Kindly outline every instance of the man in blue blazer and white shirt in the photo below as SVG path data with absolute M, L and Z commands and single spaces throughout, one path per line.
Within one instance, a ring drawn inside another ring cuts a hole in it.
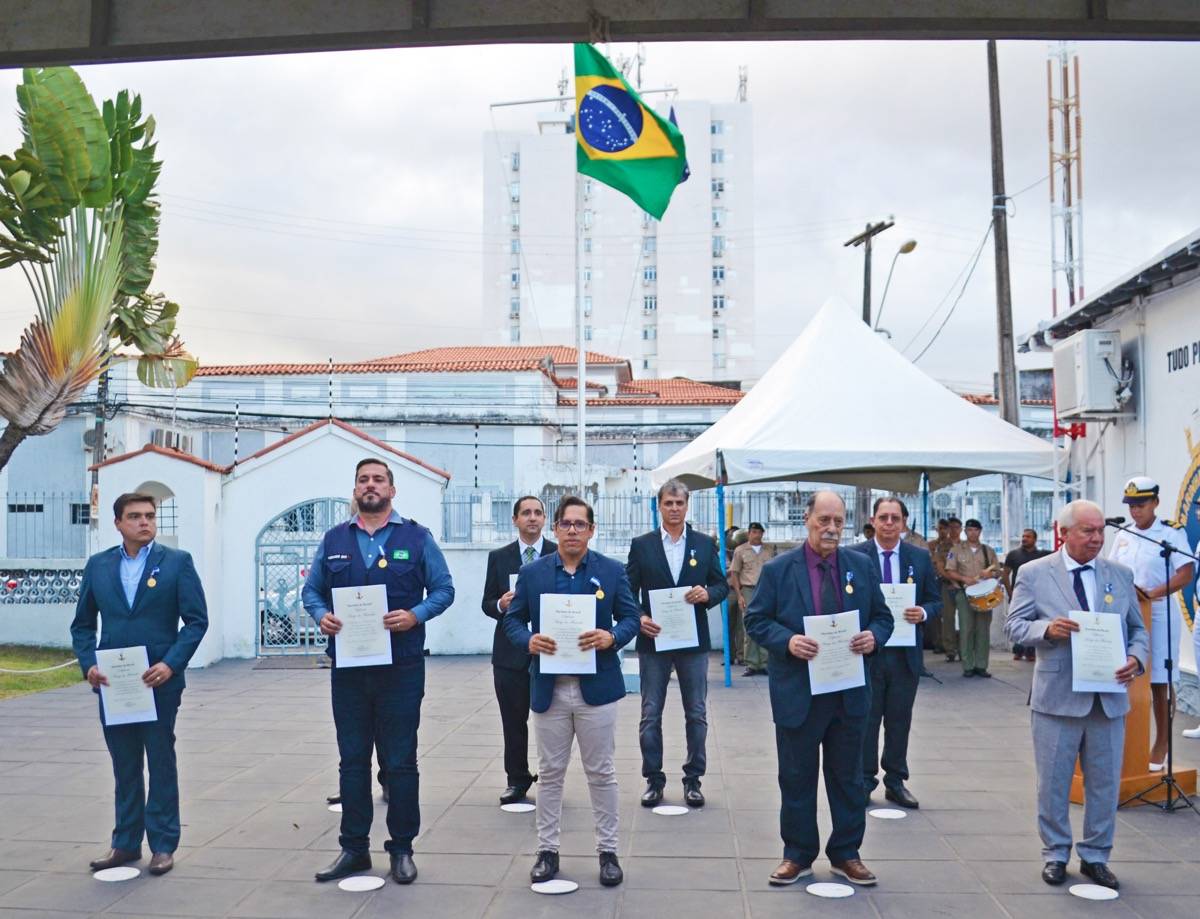
M 618 790 L 614 762 L 617 701 L 626 694 L 617 650 L 637 636 L 640 614 L 623 567 L 617 562 L 587 548 L 595 529 L 594 510 L 580 497 L 567 496 L 558 504 L 554 519 L 558 550 L 524 566 L 519 573 L 514 596 L 502 623 L 511 643 L 530 652 L 531 705 L 539 758 L 539 790 L 536 803 L 538 850 L 531 877 L 535 883 L 550 880 L 558 871 L 563 784 L 573 742 L 577 738 L 591 798 L 602 886 L 620 885 L 624 876 L 618 860 Z M 559 650 L 554 638 L 541 632 L 541 601 L 544 594 L 595 596 L 595 624 L 577 637 L 578 649 L 595 653 L 595 674 L 580 675 L 542 674 L 542 656 L 552 656 Z
M 648 783 L 640 801 L 645 808 L 661 804 L 664 790 L 662 716 L 672 667 L 677 675 L 685 716 L 687 759 L 683 767 L 684 801 L 693 808 L 705 805 L 700 787 L 706 764 L 706 704 L 708 656 L 711 648 L 707 610 L 723 601 L 730 588 L 721 569 L 716 542 L 685 523 L 689 500 L 688 486 L 674 478 L 658 489 L 658 504 L 663 526 L 632 540 L 626 568 L 633 594 L 641 601 L 641 627 L 637 642 L 640 676 L 641 714 L 639 733 L 643 776 Z M 659 651 L 656 645 L 662 627 L 653 619 L 650 590 L 687 588 L 683 600 L 693 605 L 697 643 L 691 647 Z
M 810 497 L 804 522 L 808 533 L 805 544 L 766 563 L 745 617 L 747 633 L 769 652 L 769 689 L 775 726 L 781 800 L 780 825 L 784 848 L 783 860 L 768 879 L 772 885 L 787 885 L 812 875 L 812 864 L 819 852 L 816 794 L 822 764 L 833 827 L 825 848 L 833 872 L 858 885 L 874 885 L 877 879 L 860 860 L 859 853 L 865 830 L 865 796 L 862 781 L 862 750 L 870 706 L 870 667 L 864 667 L 865 686 L 814 695 L 811 690 L 808 664 L 820 651 L 819 643 L 805 634 L 804 617 L 858 610 L 859 630 L 850 637 L 850 652 L 868 657 L 886 644 L 895 623 L 881 591 L 878 566 L 860 552 L 839 547 L 845 520 L 845 504 L 836 493 L 821 490 Z
M 907 508 L 901 498 L 890 496 L 875 500 L 873 511 L 874 538 L 853 547 L 877 562 L 882 584 L 915 584 L 914 604 L 903 612 L 904 619 L 916 628 L 915 646 L 883 647 L 870 660 L 872 697 L 863 752 L 864 785 L 868 796 L 878 785 L 877 772 L 882 764 L 886 799 L 905 808 L 917 809 L 920 803 L 904 785 L 909 778 L 907 752 L 913 709 L 923 665 L 923 623 L 941 609 L 940 591 L 929 552 L 902 539 L 908 516 Z M 880 724 L 884 729 L 882 762 L 878 755 Z
M 1083 874 L 1099 885 L 1117 890 L 1119 882 L 1107 865 L 1114 838 L 1124 740 L 1124 718 L 1130 707 L 1127 690 L 1116 692 L 1074 691 L 1071 637 L 1081 626 L 1068 615 L 1073 610 L 1119 614 L 1127 657 L 1112 678 L 1124 688 L 1144 671 L 1149 651 L 1149 637 L 1143 623 L 1131 569 L 1098 556 L 1104 542 L 1105 518 L 1099 505 L 1078 499 L 1061 509 L 1058 519 L 1063 549 L 1022 565 L 1005 623 L 1008 640 L 1036 650 L 1031 699 L 1032 736 L 1037 777 L 1038 827 L 1043 844 L 1043 881 L 1054 886 L 1064 883 L 1072 842 L 1069 795 L 1077 759 L 1082 770 L 1085 794 L 1083 837 L 1075 846 Z
M 97 665 L 97 650 L 145 646 L 149 665 L 141 681 L 154 692 L 156 721 L 107 725 L 101 703 L 100 714 L 105 741 L 112 759 L 115 784 L 115 822 L 110 851 L 89 864 L 95 871 L 140 860 L 143 834 L 152 853 L 148 871 L 156 876 L 170 872 L 180 837 L 179 799 L 174 727 L 185 683 L 184 672 L 207 630 L 208 620 L 203 589 L 190 554 L 156 543 L 156 501 L 148 495 L 127 492 L 114 501 L 115 525 L 122 538 L 121 544 L 92 556 L 86 564 L 71 630 L 73 648 L 86 679 L 96 693 L 109 680 Z M 149 767 L 149 795 L 145 795 L 143 769 Z

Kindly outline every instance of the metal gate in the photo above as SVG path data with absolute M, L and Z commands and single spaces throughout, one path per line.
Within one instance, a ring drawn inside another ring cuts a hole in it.
M 258 652 L 260 656 L 291 654 L 316 654 L 323 651 L 327 641 L 303 607 L 301 593 L 308 570 L 324 532 L 349 517 L 349 500 L 336 498 L 321 498 L 297 504 L 275 517 L 260 533 L 256 542 L 256 590 L 258 617 Z

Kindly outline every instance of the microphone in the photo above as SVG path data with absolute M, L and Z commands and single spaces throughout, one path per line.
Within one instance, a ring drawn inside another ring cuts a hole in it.
M 1126 518 L 1122 516 L 1105 518 L 1105 524 L 1112 526 L 1121 526 L 1126 522 Z

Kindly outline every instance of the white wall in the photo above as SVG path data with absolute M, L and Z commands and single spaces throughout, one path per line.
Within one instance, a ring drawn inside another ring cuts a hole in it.
M 75 604 L 67 603 L 48 604 L 10 604 L 0 605 L 0 644 L 57 647 L 67 649 L 65 653 L 70 654 L 71 638 L 69 627 L 74 615 Z

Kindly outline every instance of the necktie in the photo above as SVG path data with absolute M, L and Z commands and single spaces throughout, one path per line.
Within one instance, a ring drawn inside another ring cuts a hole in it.
M 894 551 L 886 549 L 883 553 L 884 559 L 882 582 L 887 584 L 893 583 L 893 578 L 891 560 Z
M 523 554 L 523 560 L 525 564 L 527 564 L 533 561 L 535 557 L 535 549 L 531 546 L 525 546 Z
M 1082 578 L 1082 572 L 1092 570 L 1092 566 L 1088 565 L 1084 565 L 1073 569 L 1073 585 L 1076 596 L 1080 605 L 1080 609 L 1085 611 L 1090 609 L 1088 604 L 1087 597 Z
M 818 563 L 818 567 L 821 573 L 820 577 L 821 587 L 820 605 L 821 613 L 827 615 L 841 612 L 836 586 L 833 579 L 832 567 L 829 562 L 823 561 Z

